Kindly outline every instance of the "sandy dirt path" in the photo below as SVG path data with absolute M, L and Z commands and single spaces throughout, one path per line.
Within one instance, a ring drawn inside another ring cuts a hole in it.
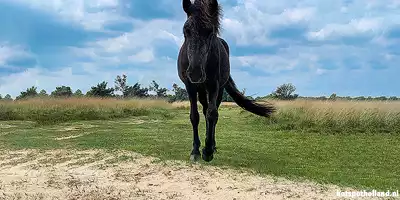
M 225 169 L 197 164 L 185 164 L 181 162 L 159 162 L 154 158 L 146 157 L 130 152 L 118 152 L 108 153 L 101 151 L 67 151 L 63 150 L 45 151 L 24 150 L 0 152 L 0 200 L 17 199 L 53 199 L 72 200 L 83 199 L 87 200 L 146 199 L 170 199 L 205 200 L 209 199 L 216 200 L 269 199 L 273 200 L 284 199 L 344 199 L 336 197 L 336 192 L 339 188 L 335 186 L 322 186 L 311 182 L 305 183 L 296 182 L 270 177 L 262 177 L 230 169 Z

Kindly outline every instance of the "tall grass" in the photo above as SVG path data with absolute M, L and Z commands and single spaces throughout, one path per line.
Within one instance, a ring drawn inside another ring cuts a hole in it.
M 271 101 L 278 109 L 276 113 L 270 118 L 255 117 L 242 109 L 242 112 L 248 114 L 250 118 L 249 123 L 255 122 L 266 129 L 275 130 L 290 130 L 311 132 L 328 133 L 400 133 L 400 101 L 344 101 L 297 100 L 293 101 Z M 125 100 L 110 98 L 105 99 L 93 98 L 69 98 L 65 99 L 47 98 L 36 98 L 27 100 L 8 102 L 0 102 L 0 120 L 26 120 L 35 121 L 42 124 L 82 120 L 103 120 L 133 116 L 154 115 L 161 115 L 164 117 L 172 117 L 174 114 L 171 109 L 188 109 L 190 102 L 182 102 L 168 103 L 167 101 L 154 99 L 135 99 Z M 237 109 L 235 103 L 223 103 L 221 107 Z
M 269 128 L 277 130 L 290 130 L 326 133 L 400 133 L 400 102 L 394 101 L 329 101 L 307 100 L 299 100 L 295 101 L 274 101 L 273 103 L 278 107 L 278 111 L 270 119 L 253 118 L 260 121 Z
M 268 130 L 289 131 L 289 130 L 309 132 L 313 132 L 333 134 L 372 133 L 385 133 L 400 134 L 400 101 L 353 101 L 343 100 L 333 101 L 311 100 L 279 101 L 267 100 L 278 108 L 271 118 L 263 118 L 250 114 L 242 109 L 241 113 L 248 115 L 249 119 L 249 123 L 255 122 Z M 181 108 L 187 108 L 190 106 L 189 102 L 180 102 L 172 104 L 176 107 Z M 232 102 L 223 102 L 221 105 L 222 108 L 232 108 L 237 106 Z
M 25 120 L 34 121 L 40 124 L 58 123 L 59 122 L 85 120 L 102 120 L 134 116 L 139 116 L 155 114 L 160 114 L 166 117 L 171 116 L 167 109 L 172 107 L 166 101 L 160 100 L 143 99 L 141 100 L 137 99 L 123 100 L 111 98 L 102 99 L 98 98 L 68 98 L 64 99 L 50 98 L 34 98 L 26 100 L 8 102 L 6 101 L 0 101 L 0 120 Z

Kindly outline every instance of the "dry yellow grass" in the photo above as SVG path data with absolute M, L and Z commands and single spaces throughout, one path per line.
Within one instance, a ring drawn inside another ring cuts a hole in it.
M 35 98 L 26 100 L 7 102 L 5 101 L 0 103 L 0 120 L 30 120 L 42 123 L 51 123 L 67 121 L 85 120 L 108 119 L 151 114 L 157 113 L 165 116 L 169 115 L 166 109 L 172 108 L 171 104 L 163 100 L 143 99 L 132 99 L 126 100 L 111 98 L 99 99 L 101 98 L 68 98 L 64 99 L 50 98 Z
M 365 133 L 369 132 L 378 133 L 400 133 L 400 101 L 348 101 L 344 100 L 332 101 L 310 100 L 298 99 L 300 100 L 290 101 L 266 100 L 277 107 L 277 111 L 272 117 L 267 119 L 258 117 L 254 118 L 255 121 L 260 121 L 266 125 L 264 128 L 278 130 L 296 130 L 317 132 L 350 133 L 356 132 Z M 173 104 L 174 107 L 183 108 L 187 109 L 190 105 L 189 102 L 178 102 Z M 223 102 L 222 107 L 233 107 L 238 106 L 233 102 Z M 242 113 L 247 113 L 246 111 L 242 110 Z M 263 103 L 261 100 L 259 103 Z
M 330 110 L 336 111 L 346 109 L 354 109 L 358 110 L 373 109 L 377 109 L 380 111 L 393 111 L 400 112 L 400 101 L 351 101 L 341 100 L 333 101 L 311 100 L 304 100 L 300 100 L 290 101 L 268 101 L 275 105 L 279 108 L 289 107 L 294 108 L 305 107 L 303 108 Z
M 353 101 L 341 100 L 333 101 L 311 100 L 305 100 L 302 99 L 298 100 L 291 101 L 273 100 L 265 100 L 274 105 L 279 109 L 296 108 L 302 108 L 323 110 L 336 111 L 341 111 L 349 109 L 354 109 L 359 111 L 366 110 L 378 110 L 384 112 L 400 112 L 400 101 Z M 184 101 L 180 102 L 176 102 L 172 103 L 172 107 L 183 107 L 188 108 L 190 105 L 189 101 Z M 220 106 L 237 106 L 236 102 L 222 102 Z M 263 101 L 256 101 L 262 105 Z
M 392 132 L 400 133 L 400 102 L 396 101 L 332 101 L 310 100 L 280 101 L 268 100 L 278 108 L 276 113 L 270 118 L 255 118 L 254 120 L 261 120 L 269 126 L 265 127 L 273 127 L 278 130 L 300 130 L 324 132 Z M 133 116 L 157 114 L 168 117 L 175 115 L 171 110 L 175 108 L 188 109 L 190 105 L 188 101 L 169 103 L 165 100 L 145 99 L 134 99 L 126 100 L 111 98 L 104 99 L 94 98 L 71 98 L 65 99 L 43 98 L 36 98 L 23 101 L 5 102 L 0 103 L 0 120 L 31 120 L 43 123 L 82 120 L 109 119 Z M 237 107 L 236 103 L 232 102 L 223 102 L 222 107 Z M 242 109 L 242 113 L 247 113 Z
M 188 101 L 181 101 L 177 102 L 173 102 L 171 105 L 176 108 L 189 108 L 190 106 L 190 102 Z M 237 106 L 237 104 L 233 102 L 222 102 L 221 105 L 222 106 L 228 107 L 233 106 Z M 198 106 L 202 106 L 201 105 L 198 101 Z
M 7 102 L 9 101 L 0 101 L 0 105 L 5 104 L 8 106 L 24 106 L 41 108 L 58 107 L 84 107 L 107 108 L 114 108 L 118 107 L 123 108 L 171 108 L 171 104 L 164 100 L 152 99 L 129 99 L 103 98 L 104 99 L 98 98 L 83 97 L 77 98 L 72 97 L 70 98 L 34 98 L 25 100 L 15 101 Z
M 341 133 L 360 132 L 365 133 L 369 132 L 378 133 L 400 133 L 400 102 L 396 101 L 344 101 L 346 100 L 336 101 L 306 100 L 298 100 L 294 101 L 269 101 L 278 107 L 278 110 L 271 119 L 266 120 L 268 125 L 273 125 L 279 129 L 288 130 L 302 130 L 322 132 L 332 132 Z

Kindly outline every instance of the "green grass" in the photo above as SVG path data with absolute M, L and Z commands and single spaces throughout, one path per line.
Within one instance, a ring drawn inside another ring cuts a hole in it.
M 323 183 L 330 183 L 362 189 L 371 189 L 396 190 L 400 188 L 400 136 L 396 134 L 383 134 L 379 132 L 370 132 L 366 134 L 327 134 L 322 131 L 307 131 L 307 129 L 279 129 L 262 119 L 243 112 L 237 108 L 226 107 L 220 109 L 220 115 L 216 133 L 218 152 L 210 164 L 214 165 L 250 169 L 259 173 L 286 177 L 292 179 L 308 179 Z M 21 149 L 25 148 L 44 149 L 68 148 L 79 149 L 85 149 L 130 150 L 144 154 L 166 159 L 188 160 L 192 145 L 192 131 L 188 114 L 188 109 L 169 109 L 167 118 L 164 114 L 157 113 L 127 118 L 103 120 L 79 121 L 42 126 L 38 126 L 31 122 L 23 121 L 6 121 L 0 122 L 0 149 Z M 200 133 L 201 141 L 204 146 L 205 132 L 204 116 L 201 115 Z M 56 139 L 75 135 L 80 137 L 61 140 Z

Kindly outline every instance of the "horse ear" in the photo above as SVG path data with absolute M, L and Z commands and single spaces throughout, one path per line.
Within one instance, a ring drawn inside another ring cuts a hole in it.
M 209 0 L 209 4 L 210 14 L 214 15 L 218 13 L 219 9 L 219 5 L 217 0 Z
M 189 16 L 190 12 L 190 8 L 192 4 L 190 0 L 182 0 L 183 11 L 184 10 Z

